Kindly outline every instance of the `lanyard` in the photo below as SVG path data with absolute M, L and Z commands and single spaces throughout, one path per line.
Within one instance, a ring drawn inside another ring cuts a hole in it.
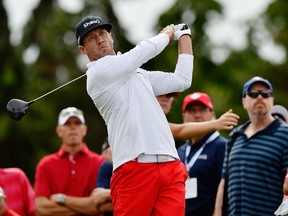
M 210 143 L 217 138 L 220 134 L 218 131 L 215 131 L 206 141 L 201 147 L 193 156 L 188 163 L 187 159 L 190 153 L 191 149 L 191 145 L 187 145 L 186 147 L 185 156 L 185 162 L 186 168 L 188 172 L 188 174 L 190 170 L 205 147 L 206 145 Z

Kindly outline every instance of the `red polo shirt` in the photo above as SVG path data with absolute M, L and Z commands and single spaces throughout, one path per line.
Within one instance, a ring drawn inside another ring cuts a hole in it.
M 38 164 L 36 169 L 35 180 L 35 193 L 36 197 L 43 196 L 50 198 L 50 194 L 61 193 L 72 196 L 83 197 L 89 196 L 92 191 L 95 187 L 99 167 L 105 160 L 105 158 L 96 153 L 89 150 L 87 146 L 83 142 L 83 146 L 81 150 L 74 154 L 74 156 L 64 150 L 63 145 L 59 151 L 53 154 L 43 157 Z
M 10 209 L 7 209 L 3 216 L 21 216 L 18 214 L 14 211 Z
M 28 215 L 35 211 L 34 198 L 34 191 L 26 175 L 21 169 L 17 168 L 2 168 L 4 169 L 0 169 L 0 185 L 3 189 L 7 197 L 7 205 L 9 209 L 12 209 L 19 214 L 23 216 Z

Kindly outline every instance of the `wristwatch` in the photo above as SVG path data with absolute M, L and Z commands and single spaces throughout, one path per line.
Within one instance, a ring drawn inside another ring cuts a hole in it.
M 66 199 L 66 195 L 64 194 L 59 194 L 57 198 L 57 203 L 61 204 L 59 205 L 64 205 L 65 199 Z

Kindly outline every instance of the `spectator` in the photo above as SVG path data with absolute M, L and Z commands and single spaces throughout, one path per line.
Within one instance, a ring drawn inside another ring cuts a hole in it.
M 5 192 L 7 199 L 6 203 L 9 209 L 11 209 L 17 213 L 22 216 L 34 216 L 36 215 L 36 211 L 34 203 L 34 200 L 35 196 L 34 191 L 26 175 L 21 169 L 17 168 L 0 168 L 0 185 Z
M 284 194 L 282 202 L 280 205 L 274 213 L 274 214 L 278 216 L 282 215 L 284 216 L 288 215 L 288 168 L 286 174 L 284 181 L 283 188 L 283 194 Z
M 286 108 L 280 105 L 274 105 L 272 108 L 272 109 L 271 113 L 273 117 L 277 117 L 281 119 L 284 122 L 288 123 L 288 112 Z
M 288 213 L 288 168 L 286 174 L 284 181 L 283 188 L 283 194 L 284 194 L 282 203 L 280 205 L 274 214 L 277 215 L 287 215 Z M 283 121 L 283 122 L 288 123 L 288 112 L 286 108 L 280 105 L 274 105 L 272 108 L 272 109 L 271 113 L 273 117 L 278 118 Z
M 41 159 L 36 168 L 35 181 L 36 207 L 40 215 L 102 215 L 98 207 L 103 203 L 110 199 L 110 191 L 102 190 L 93 191 L 97 177 L 98 170 L 100 166 L 105 160 L 105 158 L 89 150 L 87 146 L 83 141 L 87 131 L 87 127 L 85 121 L 82 111 L 74 107 L 68 107 L 60 112 L 58 120 L 58 125 L 56 129 L 56 133 L 62 140 L 62 145 L 58 152 L 48 155 Z
M 101 188 L 110 189 L 110 183 L 112 175 L 113 170 L 112 159 L 112 154 L 110 146 L 108 142 L 108 138 L 107 137 L 102 145 L 102 155 L 108 159 L 101 165 L 99 169 L 98 176 L 96 184 L 96 188 Z M 112 216 L 113 214 L 114 208 L 112 202 L 107 202 L 105 203 L 99 207 L 102 212 L 104 212 L 104 216 Z
M 6 196 L 2 188 L 0 186 L 0 216 L 20 216 L 20 215 L 16 213 L 16 212 L 9 208 L 8 207 L 6 202 L 7 200 L 6 201 Z
M 108 137 L 106 137 L 102 145 L 101 150 L 101 155 L 106 158 L 106 159 L 112 163 L 112 154 L 110 146 L 108 141 Z
M 190 139 L 184 144 L 179 147 L 178 152 L 180 159 L 185 165 L 189 175 L 189 177 L 186 182 L 186 210 L 185 215 L 190 216 L 194 215 L 209 216 L 213 215 L 218 185 L 221 179 L 221 174 L 226 142 L 227 142 L 226 138 L 222 137 L 218 131 L 214 130 L 201 136 L 194 137 Z M 214 107 L 210 98 L 206 93 L 200 92 L 195 92 L 188 95 L 184 98 L 182 109 L 183 123 L 192 122 L 206 122 L 215 119 Z
M 110 189 L 110 182 L 112 175 L 113 170 L 112 159 L 112 154 L 110 146 L 108 142 L 108 138 L 107 137 L 102 145 L 102 156 L 104 156 L 107 160 L 101 165 L 99 169 L 97 181 L 96 186 L 98 187 L 102 187 L 108 189 Z
M 288 126 L 272 116 L 271 111 L 274 102 L 273 89 L 271 83 L 267 80 L 260 77 L 254 77 L 244 84 L 242 95 L 242 101 L 243 107 L 247 112 L 250 120 L 244 124 L 234 129 L 229 135 L 228 140 L 228 144 L 225 155 L 222 178 L 218 188 L 215 210 L 215 216 L 222 215 L 222 205 L 225 204 L 226 197 L 225 195 L 227 190 L 227 203 L 228 215 L 240 216 L 247 215 L 252 215 L 271 216 L 282 202 L 283 194 L 283 187 L 284 179 L 288 165 Z

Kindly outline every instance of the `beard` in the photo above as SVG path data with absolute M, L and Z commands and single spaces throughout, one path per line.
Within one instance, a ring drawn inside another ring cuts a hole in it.
M 254 118 L 259 119 L 261 119 L 266 118 L 266 117 L 268 113 L 266 110 L 260 109 L 253 109 L 255 110 L 251 110 L 253 111 L 251 112 L 254 117 Z

